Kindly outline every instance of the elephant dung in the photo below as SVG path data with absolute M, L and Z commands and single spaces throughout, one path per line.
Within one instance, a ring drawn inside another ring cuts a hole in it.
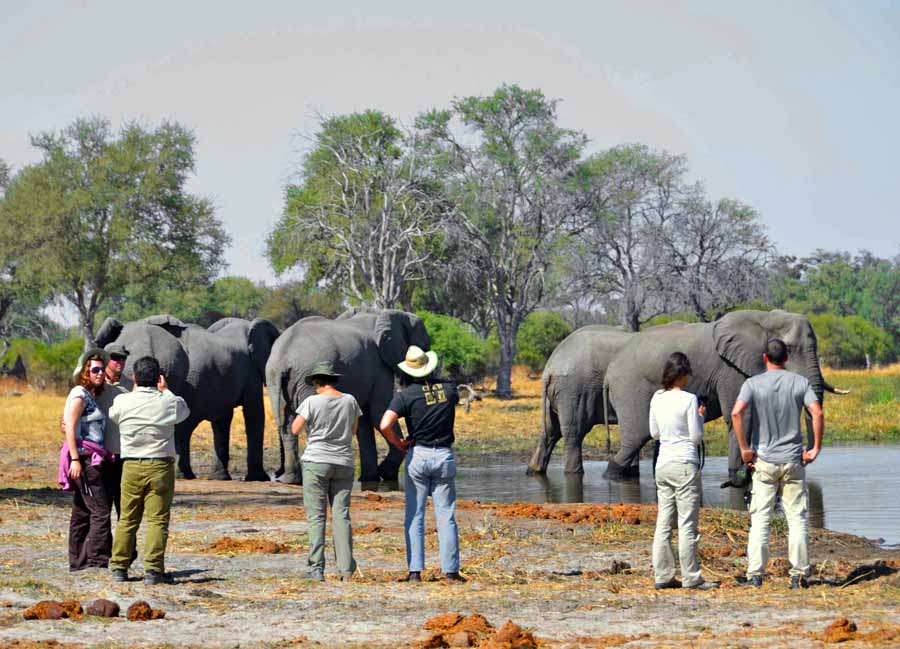
M 537 649 L 537 643 L 532 633 L 524 629 L 510 620 L 508 620 L 486 643 L 481 646 L 487 649 Z
M 825 643 L 838 643 L 854 639 L 857 631 L 857 625 L 853 622 L 843 617 L 835 620 L 825 628 L 823 639 Z
M 63 608 L 60 602 L 49 600 L 44 600 L 37 603 L 23 612 L 23 617 L 27 620 L 39 619 L 44 620 L 53 620 L 67 617 L 67 613 Z
M 161 619 L 165 618 L 165 611 L 152 609 L 148 603 L 144 601 L 137 601 L 130 605 L 127 611 L 127 619 L 131 621 L 143 621 Z
M 90 603 L 86 611 L 87 615 L 111 618 L 119 616 L 120 608 L 117 603 L 107 599 L 99 598 Z

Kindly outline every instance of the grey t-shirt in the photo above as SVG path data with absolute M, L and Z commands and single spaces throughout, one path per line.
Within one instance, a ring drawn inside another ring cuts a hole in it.
M 355 466 L 352 444 L 354 426 L 362 412 L 356 400 L 352 395 L 345 393 L 338 397 L 331 397 L 318 394 L 307 398 L 300 405 L 296 413 L 306 419 L 307 446 L 300 460 L 319 463 L 327 463 L 351 467 Z
M 65 404 L 66 410 L 72 401 L 79 399 L 83 400 L 84 407 L 75 431 L 79 453 L 82 449 L 81 441 L 89 441 L 102 446 L 104 441 L 107 418 L 105 413 L 99 408 L 93 395 L 84 387 L 77 385 L 71 389 Z
M 786 370 L 771 370 L 749 378 L 744 382 L 737 399 L 750 405 L 752 421 L 750 445 L 763 461 L 775 464 L 801 463 L 804 444 L 801 423 L 801 414 L 804 406 L 808 406 L 818 399 L 805 377 Z

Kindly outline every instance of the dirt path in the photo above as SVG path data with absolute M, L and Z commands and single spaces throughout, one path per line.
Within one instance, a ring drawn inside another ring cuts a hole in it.
M 178 482 L 167 562 L 178 583 L 146 588 L 140 580 L 115 585 L 105 570 L 69 574 L 65 559 L 69 496 L 51 489 L 0 489 L 0 643 L 4 646 L 52 646 L 43 641 L 100 646 L 215 646 L 219 647 L 306 646 L 395 647 L 430 639 L 435 647 L 448 638 L 422 628 L 426 620 L 443 612 L 480 613 L 497 628 L 509 619 L 531 630 L 541 646 L 819 646 L 826 626 L 839 616 L 852 619 L 867 644 L 900 645 L 900 551 L 878 550 L 862 539 L 823 531 L 813 532 L 812 551 L 819 573 L 809 591 L 790 592 L 785 575 L 771 578 L 759 592 L 737 586 L 733 577 L 743 569 L 747 519 L 740 512 L 704 510 L 701 529 L 706 579 L 722 579 L 725 587 L 715 592 L 653 591 L 648 559 L 655 507 L 627 505 L 503 506 L 460 502 L 459 516 L 465 584 L 446 585 L 432 568 L 420 586 L 397 583 L 405 568 L 400 493 L 354 494 L 352 509 L 360 574 L 347 584 L 330 575 L 324 584 L 305 581 L 306 527 L 300 488 L 273 484 Z M 165 619 L 143 622 L 89 617 L 79 620 L 23 620 L 23 610 L 41 600 L 78 599 L 83 605 L 99 596 L 113 600 L 123 608 L 140 599 L 167 613 Z M 782 526 L 775 526 L 773 573 L 787 574 Z M 436 534 L 428 528 L 428 565 L 437 564 Z

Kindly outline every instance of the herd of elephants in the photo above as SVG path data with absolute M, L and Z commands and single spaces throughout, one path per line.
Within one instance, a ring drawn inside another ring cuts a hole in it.
M 280 440 L 281 458 L 275 479 L 288 483 L 301 483 L 298 442 L 289 427 L 298 405 L 314 391 L 302 380 L 311 368 L 327 360 L 343 375 L 339 388 L 355 397 L 363 412 L 357 434 L 362 482 L 396 480 L 403 457 L 393 447 L 379 464 L 374 432 L 394 393 L 396 368 L 411 344 L 429 350 L 430 340 L 422 319 L 408 312 L 355 307 L 334 318 L 306 317 L 281 332 L 266 319 L 225 318 L 204 329 L 166 314 L 123 324 L 108 317 L 95 337 L 98 345 L 124 344 L 130 354 L 122 379 L 128 384 L 133 361 L 148 354 L 158 359 L 171 390 L 186 399 L 192 413 L 175 430 L 179 475 L 191 479 L 190 442 L 195 427 L 204 420 L 212 423 L 215 456 L 210 479 L 228 479 L 230 428 L 235 407 L 243 408 L 247 440 L 247 480 L 271 480 L 263 465 L 264 406 L 262 388 L 266 387 Z M 544 474 L 555 446 L 562 438 L 566 473 L 582 473 L 582 442 L 594 425 L 619 423 L 621 446 L 608 463 L 606 478 L 619 480 L 637 478 L 640 450 L 649 440 L 648 406 L 670 352 L 682 351 L 690 358 L 694 373 L 686 389 L 707 399 L 707 422 L 723 415 L 731 432 L 730 413 L 744 379 L 766 370 L 761 357 L 767 339 L 781 338 L 791 352 L 787 368 L 806 377 L 821 401 L 825 391 L 840 392 L 823 380 L 814 332 L 806 316 L 779 311 L 732 311 L 713 323 L 669 323 L 633 333 L 598 324 L 578 329 L 561 342 L 548 360 L 542 378 L 542 418 L 540 440 L 527 470 Z M 742 464 L 733 433 L 728 467 L 732 477 Z

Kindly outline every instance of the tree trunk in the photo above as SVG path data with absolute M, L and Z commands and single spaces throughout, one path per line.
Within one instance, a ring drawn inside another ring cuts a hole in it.
M 94 329 L 93 325 L 95 313 L 90 312 L 88 313 L 81 313 L 81 320 L 80 325 L 84 342 L 84 350 L 86 351 L 95 346 Z
M 516 346 L 516 337 L 518 327 L 508 324 L 508 330 L 498 326 L 498 336 L 500 344 L 500 359 L 497 377 L 496 396 L 503 399 L 508 399 L 512 397 L 511 380 L 511 373 L 515 356 L 517 351 Z

